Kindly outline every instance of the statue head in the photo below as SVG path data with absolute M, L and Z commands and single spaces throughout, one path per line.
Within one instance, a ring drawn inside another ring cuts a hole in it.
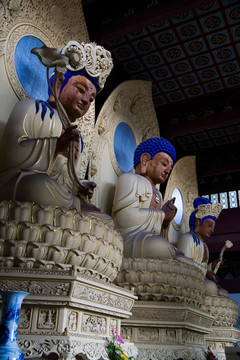
M 90 43 L 79 43 L 75 41 L 69 41 L 67 45 L 61 50 L 61 54 L 68 57 L 69 62 L 66 66 L 67 70 L 64 75 L 64 80 L 61 85 L 60 94 L 67 83 L 69 79 L 73 76 L 81 75 L 89 79 L 96 88 L 96 92 L 98 93 L 102 90 L 109 75 L 113 67 L 113 63 L 111 53 L 103 47 L 92 42 Z M 51 86 L 54 79 L 54 73 L 50 79 Z
M 160 153 L 161 152 L 168 154 L 175 163 L 176 159 L 176 153 L 174 148 L 171 143 L 167 140 L 161 137 L 153 137 L 155 138 L 150 138 L 144 141 L 138 145 L 135 151 L 134 156 L 134 161 L 133 159 L 135 169 L 140 162 L 142 154 L 147 153 L 150 155 L 151 159 L 152 160 L 156 154 Z
M 189 226 L 191 230 L 195 230 L 196 219 L 202 220 L 200 222 L 200 226 L 203 224 L 206 219 L 212 219 L 215 223 L 222 209 L 222 205 L 219 203 L 213 203 L 208 199 L 203 197 L 199 197 L 194 200 L 193 205 L 194 209 L 195 209 L 191 214 L 189 220 Z
M 61 54 L 57 49 L 49 49 L 53 54 L 52 59 L 56 58 L 51 64 L 51 66 L 55 66 L 56 76 L 54 72 L 49 81 L 52 88 L 53 88 L 51 92 L 49 88 L 49 102 L 51 106 L 57 108 L 57 102 L 61 104 L 65 111 L 68 117 L 70 122 L 75 122 L 77 118 L 83 117 L 89 109 L 91 104 L 95 99 L 97 93 L 103 89 L 105 82 L 113 67 L 113 64 L 110 52 L 95 43 L 79 43 L 75 41 L 71 41 L 61 50 Z M 39 57 L 39 51 L 34 51 Z

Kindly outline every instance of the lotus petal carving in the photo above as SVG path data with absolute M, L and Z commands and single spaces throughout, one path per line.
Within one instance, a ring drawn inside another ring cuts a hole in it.
M 66 248 L 65 247 L 52 245 L 52 246 L 49 247 L 48 257 L 48 261 L 49 260 L 53 261 L 58 264 L 59 263 L 64 263 L 65 260 L 68 254 L 68 251 L 70 251 Z
M 23 203 L 21 202 L 15 201 L 17 202 L 12 203 L 10 213 L 11 211 L 11 219 L 18 221 L 24 221 L 31 222 L 32 206 L 32 204 L 28 202 Z
M 33 206 L 32 217 L 33 215 L 33 222 L 43 225 L 44 224 L 53 224 L 54 214 L 54 207 L 52 206 L 46 206 L 39 204 L 37 204 Z
M 62 237 L 63 232 L 61 228 L 50 225 L 46 225 L 42 226 L 42 232 L 41 241 L 50 245 L 61 245 Z
M 27 256 L 34 258 L 37 260 L 40 260 L 45 259 L 47 254 L 49 245 L 37 242 L 29 242 L 27 245 Z
M 78 249 L 80 248 L 81 240 L 81 235 L 80 231 L 77 231 L 69 229 L 65 229 L 63 233 L 62 242 L 62 246 L 64 246 L 71 249 L 72 248 Z
M 4 221 L 0 221 L 0 237 L 6 239 L 14 239 L 16 238 L 17 230 L 17 223 L 14 221 L 8 221 L 2 220 Z

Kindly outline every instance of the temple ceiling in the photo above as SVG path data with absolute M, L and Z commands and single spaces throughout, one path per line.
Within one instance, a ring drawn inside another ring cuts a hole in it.
M 124 1 L 118 2 L 83 0 L 83 8 L 91 40 L 100 42 L 112 52 L 115 66 L 110 86 L 116 85 L 124 80 L 144 80 L 152 82 L 152 93 L 153 101 L 158 118 L 161 135 L 167 137 L 175 146 L 179 158 L 188 155 L 197 155 L 197 168 L 199 176 L 199 186 L 202 193 L 213 188 L 227 186 L 237 188 L 240 180 L 240 156 L 238 151 L 240 139 L 240 103 L 239 98 L 240 76 L 240 1 L 232 0 L 198 1 L 171 1 L 171 8 L 166 0 L 150 1 Z

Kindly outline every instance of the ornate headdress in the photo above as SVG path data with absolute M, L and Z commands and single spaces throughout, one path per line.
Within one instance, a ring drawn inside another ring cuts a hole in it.
M 113 63 L 111 53 L 103 47 L 94 43 L 79 43 L 75 41 L 69 41 L 67 45 L 62 49 L 61 53 L 69 58 L 69 62 L 66 66 L 70 73 L 75 72 L 79 72 L 87 77 L 96 85 L 97 82 L 97 90 L 99 91 L 103 89 L 105 82 L 111 71 L 113 67 Z M 84 71 L 86 74 L 80 72 Z M 94 79 L 96 79 L 96 84 L 94 80 Z
M 195 219 L 202 219 L 201 224 L 203 223 L 206 218 L 210 218 L 214 220 L 216 222 L 217 219 L 221 212 L 223 206 L 219 203 L 213 203 L 208 199 L 203 197 L 199 197 L 194 200 L 193 205 L 195 209 L 191 214 L 189 220 L 189 225 L 190 229 L 194 229 L 195 225 Z
M 223 206 L 219 203 L 210 203 L 206 204 L 203 204 L 198 206 L 197 209 L 196 218 L 201 219 L 205 218 L 210 216 L 215 218 L 216 219 L 217 219 L 221 212 Z
M 171 143 L 167 140 L 161 137 L 153 137 L 155 138 L 150 138 L 144 141 L 138 145 L 135 151 L 134 156 L 134 161 L 133 159 L 134 165 L 134 169 L 140 163 L 140 159 L 142 154 L 145 153 L 149 153 L 151 157 L 152 160 L 156 154 L 160 152 L 162 152 L 167 153 L 172 159 L 174 163 L 176 159 L 176 153 L 174 148 Z

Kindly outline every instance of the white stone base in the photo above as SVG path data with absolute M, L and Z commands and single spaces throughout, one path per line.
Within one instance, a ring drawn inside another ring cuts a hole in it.
M 214 318 L 206 312 L 185 303 L 158 302 L 144 301 L 136 301 L 132 309 L 133 316 L 129 319 L 123 319 L 121 332 L 123 338 L 128 338 L 138 349 L 138 360 L 174 360 L 182 357 L 185 360 L 205 360 L 204 350 L 206 350 L 205 335 L 211 333 L 211 328 Z
M 1 268 L 0 273 L 0 290 L 20 290 L 30 293 L 24 300 L 21 310 L 18 329 L 18 343 L 24 354 L 26 359 L 69 359 L 79 359 L 80 355 L 84 359 L 92 360 L 107 359 L 106 347 L 107 339 L 111 337 L 111 330 L 115 329 L 120 333 L 122 319 L 130 317 L 133 304 L 136 298 L 131 291 L 123 289 L 118 286 L 99 280 L 67 270 L 57 270 L 23 269 L 17 268 L 13 269 Z M 133 344 L 127 343 L 125 347 L 128 356 L 137 355 L 137 350 Z
M 234 347 L 234 342 L 239 342 L 240 340 L 240 330 L 236 328 L 232 327 L 226 328 L 228 327 L 218 327 L 214 326 L 212 327 L 212 331 L 211 333 L 206 335 L 205 338 L 207 346 L 210 346 L 215 355 L 218 357 L 218 360 L 225 360 L 232 359 L 229 354 L 226 358 L 227 352 L 231 353 L 230 347 Z M 240 354 L 240 349 L 239 352 Z

